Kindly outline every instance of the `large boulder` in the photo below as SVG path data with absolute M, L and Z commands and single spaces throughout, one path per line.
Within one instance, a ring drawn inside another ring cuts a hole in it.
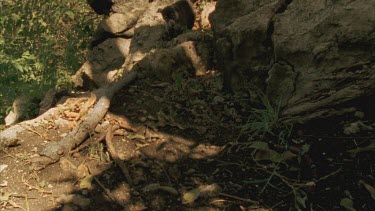
M 336 1 L 314 0 L 267 0 L 263 1 L 253 0 L 218 0 L 215 11 L 210 18 L 216 41 L 215 46 L 218 67 L 224 71 L 224 77 L 225 85 L 232 89 L 250 88 L 255 86 L 266 94 L 274 102 L 280 102 L 283 109 L 283 115 L 286 121 L 304 121 L 323 116 L 330 116 L 353 110 L 348 102 L 354 101 L 360 97 L 374 93 L 375 89 L 375 30 L 375 0 L 342 0 Z M 238 78 L 246 81 L 238 84 Z M 243 84 L 243 87 L 234 87 L 239 84 Z

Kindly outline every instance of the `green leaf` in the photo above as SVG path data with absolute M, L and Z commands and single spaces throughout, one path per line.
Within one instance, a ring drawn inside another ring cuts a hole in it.
M 306 193 L 300 190 L 298 190 L 296 191 L 295 200 L 296 200 L 295 203 L 295 208 L 300 211 L 301 210 L 305 210 L 306 206 L 307 197 Z
M 304 144 L 302 147 L 302 151 L 305 153 L 307 153 L 309 151 L 310 147 L 310 145 L 308 144 Z

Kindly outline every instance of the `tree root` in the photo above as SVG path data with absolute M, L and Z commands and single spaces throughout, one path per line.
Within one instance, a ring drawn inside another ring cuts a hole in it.
M 58 108 L 52 108 L 40 116 L 34 119 L 22 122 L 8 128 L 0 133 L 0 150 L 6 148 L 6 147 L 15 146 L 21 143 L 23 141 L 18 138 L 18 134 L 29 132 L 30 132 L 30 128 L 34 128 L 39 126 L 43 124 L 43 123 L 47 121 L 46 119 L 51 119 L 50 116 L 55 116 L 59 113 Z M 56 123 L 59 126 L 63 127 L 68 125 L 68 121 L 60 119 L 59 121 L 55 121 L 55 125 Z M 33 133 L 35 133 L 34 130 Z
M 136 79 L 137 75 L 137 71 L 132 71 L 126 75 L 118 81 L 105 87 L 99 89 L 94 92 L 98 100 L 91 112 L 87 114 L 86 118 L 71 132 L 60 141 L 55 141 L 51 142 L 43 149 L 38 153 L 42 156 L 33 160 L 33 170 L 39 170 L 43 169 L 49 165 L 58 161 L 64 155 L 79 145 L 88 137 L 90 132 L 93 131 L 98 124 L 105 116 L 110 106 L 110 102 L 115 93 L 120 90 L 123 86 L 127 85 Z

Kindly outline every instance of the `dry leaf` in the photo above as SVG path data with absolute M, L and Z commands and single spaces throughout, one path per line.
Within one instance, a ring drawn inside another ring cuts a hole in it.
M 80 165 L 79 165 L 77 169 L 76 176 L 80 179 L 81 179 L 87 176 L 88 174 L 89 176 L 89 170 L 86 165 L 82 164 Z
M 360 179 L 359 183 L 364 185 L 364 186 L 368 191 L 371 195 L 371 196 L 373 199 L 374 201 L 375 199 L 375 188 L 361 180 Z
M 77 170 L 77 167 L 71 162 L 65 158 L 64 157 L 60 159 L 60 168 L 64 171 L 66 171 L 74 174 Z
M 351 150 L 348 151 L 349 154 L 350 152 L 350 156 L 355 157 L 356 157 L 357 154 L 360 153 L 364 152 L 375 151 L 375 141 L 371 141 L 366 147 L 359 147 L 355 149 Z
M 282 155 L 273 150 L 258 150 L 255 156 L 255 160 L 260 161 L 267 160 L 276 163 L 282 161 L 283 158 Z
M 92 187 L 92 182 L 94 178 L 94 176 L 92 175 L 87 175 L 80 183 L 80 189 L 91 189 Z
M 250 148 L 260 150 L 265 150 L 269 149 L 268 144 L 264 142 L 256 141 L 252 143 L 249 147 Z
M 340 205 L 346 209 L 346 210 L 351 211 L 356 211 L 356 210 L 353 206 L 353 201 L 351 199 L 347 198 L 343 198 L 340 202 Z
M 182 200 L 182 204 L 189 204 L 194 202 L 200 195 L 200 190 L 198 189 L 194 189 L 190 191 L 183 194 Z
M 5 202 L 9 201 L 9 199 L 11 195 L 11 193 L 6 192 L 2 193 L 1 191 L 0 196 L 0 202 Z

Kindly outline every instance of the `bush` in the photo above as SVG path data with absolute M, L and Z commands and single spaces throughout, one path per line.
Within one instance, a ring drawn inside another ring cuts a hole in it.
M 70 75 L 79 68 L 84 59 L 88 45 L 98 18 L 90 9 L 85 1 L 63 0 L 2 0 L 0 3 L 0 91 L 0 124 L 2 124 L 4 117 L 11 106 L 13 100 L 22 93 L 26 93 L 36 97 L 42 97 L 42 93 L 52 87 L 70 87 Z

